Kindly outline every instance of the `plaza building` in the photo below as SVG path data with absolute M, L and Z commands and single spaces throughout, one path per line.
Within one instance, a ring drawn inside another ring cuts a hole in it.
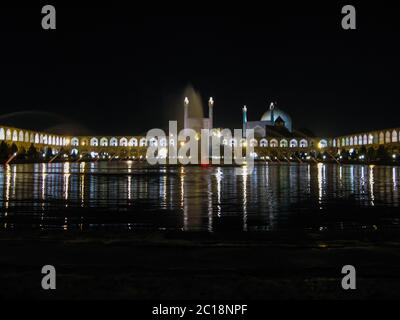
M 400 153 L 400 128 L 395 128 L 373 131 L 368 131 L 336 137 L 317 137 L 311 131 L 295 129 L 290 115 L 272 103 L 258 121 L 248 121 L 248 109 L 245 105 L 242 110 L 242 126 L 244 132 L 250 129 L 254 129 L 254 138 L 248 141 L 243 137 L 239 139 L 233 137 L 228 139 L 223 137 L 221 143 L 225 145 L 246 147 L 249 143 L 254 148 L 255 152 L 262 160 L 271 156 L 283 159 L 302 156 L 312 153 L 328 153 L 335 156 L 343 150 L 360 149 L 364 147 L 378 149 L 381 145 L 387 148 L 395 154 Z M 148 146 L 154 146 L 167 147 L 177 142 L 168 136 L 158 139 L 135 135 L 119 136 L 106 136 L 96 135 L 88 136 L 56 134 L 18 128 L 4 125 L 0 125 L 0 141 L 10 145 L 14 144 L 18 149 L 27 151 L 31 146 L 44 155 L 50 152 L 55 156 L 62 153 L 88 159 L 130 159 L 145 160 Z M 199 133 L 203 129 L 211 130 L 213 135 L 220 133 L 223 129 L 214 128 L 213 112 L 214 108 L 214 99 L 210 98 L 208 102 L 208 118 L 190 116 L 190 102 L 187 97 L 183 102 L 184 124 L 184 129 L 192 129 Z

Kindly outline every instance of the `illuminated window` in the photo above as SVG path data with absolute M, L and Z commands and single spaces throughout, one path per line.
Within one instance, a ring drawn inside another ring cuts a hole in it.
M 262 139 L 260 142 L 260 146 L 263 147 L 267 147 L 268 145 L 268 141 L 266 139 Z
M 372 134 L 370 134 L 368 138 L 368 144 L 373 144 L 374 142 L 374 138 Z
M 140 145 L 140 147 L 146 147 L 147 145 L 147 139 L 145 138 L 141 138 L 139 143 Z
M 384 142 L 384 134 L 382 131 L 379 136 L 379 142 L 380 144 L 384 144 L 385 140 Z
M 392 133 L 392 141 L 393 143 L 398 142 L 398 135 L 396 131 L 394 130 Z
M 298 147 L 298 143 L 297 140 L 294 139 L 290 141 L 290 146 L 291 148 L 295 148 Z
M 0 140 L 5 140 L 5 132 L 4 128 L 0 128 Z
M 105 147 L 109 146 L 108 145 L 108 139 L 104 137 L 102 138 L 101 138 L 100 142 L 100 146 Z
M 278 141 L 276 139 L 272 139 L 270 142 L 270 147 L 274 148 L 278 147 Z
M 110 146 L 112 147 L 116 147 L 118 146 L 118 142 L 117 138 L 114 137 L 110 139 Z
M 75 137 L 71 139 L 71 145 L 74 146 L 79 146 L 79 139 L 76 137 Z
M 136 147 L 138 146 L 138 142 L 136 138 L 131 138 L 129 141 L 129 146 L 132 147 Z
M 322 148 L 326 148 L 328 147 L 328 143 L 326 139 L 325 141 L 324 139 L 319 142 L 319 147 Z
M 91 146 L 96 147 L 99 145 L 98 139 L 94 137 L 92 139 L 91 137 L 90 144 Z
M 300 142 L 300 147 L 303 148 L 307 148 L 308 146 L 308 141 L 304 139 L 303 138 Z
M 121 138 L 120 141 L 120 146 L 122 147 L 126 147 L 128 146 L 128 142 L 127 138 L 123 137 L 125 138 Z
M 30 139 L 29 132 L 26 132 L 25 135 L 25 141 L 26 143 L 30 142 Z
M 18 141 L 18 133 L 15 129 L 13 132 L 13 136 L 12 140 L 14 141 Z
M 389 131 L 386 132 L 385 141 L 386 143 L 390 143 L 391 141 L 391 135 Z

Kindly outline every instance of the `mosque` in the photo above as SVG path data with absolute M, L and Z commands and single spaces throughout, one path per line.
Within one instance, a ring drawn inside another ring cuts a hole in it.
M 393 128 L 375 131 L 370 131 L 342 136 L 325 138 L 317 137 L 310 131 L 295 129 L 290 115 L 278 107 L 276 103 L 271 103 L 259 121 L 248 121 L 248 109 L 245 105 L 242 110 L 242 126 L 243 132 L 250 129 L 254 129 L 254 138 L 250 142 L 258 155 L 278 154 L 285 158 L 291 158 L 290 154 L 306 154 L 315 151 L 328 150 L 333 154 L 337 154 L 341 149 L 350 150 L 363 146 L 377 149 L 381 145 L 386 145 L 393 149 L 394 153 L 400 152 L 400 128 Z M 28 150 L 32 144 L 40 152 L 46 153 L 50 149 L 56 158 L 57 154 L 65 153 L 98 159 L 116 158 L 123 159 L 145 159 L 147 147 L 151 145 L 157 145 L 167 147 L 176 141 L 167 137 L 159 140 L 149 139 L 144 136 L 129 135 L 125 136 L 94 136 L 64 135 L 0 125 L 0 143 L 3 141 L 10 145 L 14 143 L 19 150 Z M 184 124 L 184 129 L 192 129 L 199 132 L 203 129 L 212 130 L 213 134 L 218 134 L 219 129 L 214 127 L 213 113 L 214 109 L 214 99 L 210 98 L 208 102 L 208 117 L 198 116 L 191 112 L 189 98 L 185 98 L 183 102 Z M 235 146 L 244 145 L 246 139 L 232 137 L 232 139 L 225 139 L 221 144 Z

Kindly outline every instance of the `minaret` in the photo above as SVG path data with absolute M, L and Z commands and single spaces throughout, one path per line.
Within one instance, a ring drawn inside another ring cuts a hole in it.
M 275 121 L 274 112 L 275 106 L 273 102 L 272 101 L 270 105 L 271 117 L 271 122 L 274 127 Z
M 212 130 L 213 128 L 213 111 L 214 101 L 212 97 L 211 96 L 208 103 L 209 109 L 209 122 L 210 128 L 208 129 Z
M 243 112 L 243 133 L 242 131 L 243 137 L 246 137 L 247 123 L 247 106 L 245 105 L 242 110 Z
M 184 104 L 184 129 L 187 129 L 189 124 L 188 122 L 189 116 L 189 101 L 188 97 L 185 97 Z

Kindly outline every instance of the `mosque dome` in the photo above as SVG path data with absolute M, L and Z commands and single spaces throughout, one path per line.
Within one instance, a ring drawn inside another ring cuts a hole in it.
M 276 108 L 273 110 L 274 116 L 274 121 L 275 121 L 280 117 L 285 123 L 285 127 L 290 131 L 292 131 L 292 120 L 290 116 L 287 113 L 280 109 Z M 261 119 L 261 121 L 271 121 L 271 116 L 272 110 L 267 110 L 263 115 Z

